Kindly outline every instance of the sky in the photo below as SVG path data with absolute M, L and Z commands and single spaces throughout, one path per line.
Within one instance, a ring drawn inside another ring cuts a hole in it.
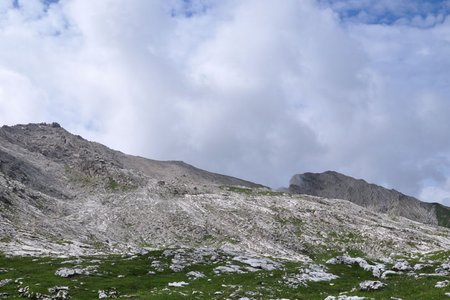
M 407 193 L 426 201 L 450 204 L 450 1 L 385 0 L 70 0 L 0 0 L 0 124 L 10 125 L 33 122 L 58 122 L 69 131 L 127 153 L 162 160 L 182 160 L 201 168 L 250 180 L 276 188 L 287 185 L 292 174 L 333 170 Z

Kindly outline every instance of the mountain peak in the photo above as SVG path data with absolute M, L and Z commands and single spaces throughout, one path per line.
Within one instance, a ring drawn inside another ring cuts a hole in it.
M 388 189 L 378 185 L 369 183 L 362 179 L 356 179 L 346 175 L 333 171 L 328 171 L 321 173 L 309 173 L 297 174 L 292 177 L 290 181 L 289 191 L 298 194 L 306 194 L 329 198 L 335 198 L 347 200 L 364 207 L 369 208 L 377 212 L 385 213 L 396 216 L 402 216 L 421 223 L 432 224 L 450 227 L 449 219 L 450 209 L 440 204 L 423 202 L 413 197 L 404 194 L 392 189 Z

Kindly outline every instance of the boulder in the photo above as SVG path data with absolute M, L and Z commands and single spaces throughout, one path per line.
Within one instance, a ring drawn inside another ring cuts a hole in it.
M 400 261 L 396 262 L 392 269 L 395 271 L 399 271 L 403 272 L 410 271 L 413 269 L 409 264 L 407 261 Z
M 185 274 L 192 280 L 193 280 L 205 277 L 205 274 L 201 272 L 197 271 L 192 271 Z
M 374 281 L 368 280 L 360 283 L 359 286 L 361 291 L 372 291 L 381 289 L 386 286 L 386 284 L 380 281 Z
M 66 278 L 72 277 L 78 275 L 91 275 L 97 272 L 97 270 L 98 266 L 88 266 L 83 268 L 79 267 L 75 268 L 62 268 L 58 269 L 55 273 L 56 276 L 58 276 Z
M 450 283 L 450 281 L 448 280 L 443 280 L 445 281 L 440 281 L 436 283 L 435 287 L 438 288 L 442 288 L 447 287 Z
M 11 281 L 12 283 L 12 279 L 2 279 L 4 280 L 0 280 L 0 287 L 2 287 L 10 283 Z
M 174 282 L 168 283 L 168 286 L 171 287 L 183 287 L 189 285 L 189 283 L 182 281 L 180 282 Z

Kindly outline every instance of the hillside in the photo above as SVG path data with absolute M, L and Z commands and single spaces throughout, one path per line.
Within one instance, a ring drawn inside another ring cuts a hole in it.
M 164 162 L 126 155 L 69 133 L 57 124 L 31 124 L 0 128 L 0 195 L 1 199 L 0 228 L 0 249 L 7 252 L 48 251 L 58 253 L 75 252 L 122 251 L 146 246 L 156 248 L 183 244 L 189 246 L 208 245 L 221 246 L 226 245 L 272 255 L 293 256 L 307 255 L 311 248 L 320 247 L 355 248 L 374 254 L 394 251 L 387 246 L 393 242 L 405 251 L 413 249 L 426 250 L 445 248 L 450 242 L 445 238 L 448 232 L 438 228 L 443 234 L 436 235 L 437 229 L 403 219 L 392 219 L 383 214 L 378 214 L 349 202 L 277 193 L 254 183 L 201 170 L 181 162 Z M 433 224 L 433 215 L 426 210 L 426 205 L 411 199 L 423 220 Z M 356 236 L 352 241 L 329 238 L 335 234 Z M 378 195 L 375 189 L 367 192 L 375 206 L 374 196 Z M 338 198 L 338 194 L 330 192 L 319 196 Z M 406 233 L 400 238 L 397 233 L 398 229 Z M 365 205 L 363 194 L 359 204 Z M 419 242 L 409 246 L 414 239 Z M 384 234 L 378 235 L 381 227 Z
M 123 297 L 133 299 L 344 299 L 341 294 L 356 295 L 388 299 L 392 296 L 409 298 L 422 293 L 424 299 L 439 299 L 449 290 L 443 282 L 443 289 L 433 288 L 450 273 L 449 254 L 450 232 L 448 228 L 417 222 L 402 216 L 377 212 L 346 200 L 272 191 L 264 186 L 236 178 L 207 172 L 181 162 L 151 160 L 124 154 L 70 133 L 55 123 L 3 126 L 0 130 L 0 298 L 15 299 L 101 299 Z M 422 220 L 433 224 L 432 215 Z M 417 207 L 426 211 L 422 204 L 414 202 Z M 417 216 L 428 216 L 420 211 Z
M 307 173 L 294 175 L 290 182 L 289 191 L 298 194 L 305 194 L 329 198 L 333 198 L 344 199 L 377 212 L 385 213 L 394 216 L 401 216 L 421 223 L 438 225 L 446 227 L 450 227 L 450 208 L 437 203 L 433 203 L 423 202 L 413 197 L 405 195 L 395 190 L 389 189 L 373 184 L 368 183 L 361 179 L 357 179 L 332 171 L 328 171 L 323 173 Z

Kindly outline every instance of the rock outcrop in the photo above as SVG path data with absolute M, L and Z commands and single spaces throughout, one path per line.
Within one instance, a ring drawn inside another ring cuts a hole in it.
M 413 197 L 405 195 L 393 189 L 387 189 L 377 185 L 368 183 L 361 179 L 357 179 L 332 171 L 328 171 L 323 173 L 307 173 L 294 175 L 290 181 L 289 191 L 298 194 L 305 194 L 329 198 L 344 199 L 377 212 L 384 213 L 393 216 L 401 216 L 422 223 L 450 227 L 450 208 L 437 203 L 431 203 L 423 202 Z
M 218 269 L 217 273 L 264 270 L 278 267 L 269 260 L 260 260 L 255 254 L 283 257 L 308 262 L 314 254 L 332 249 L 342 251 L 354 249 L 362 251 L 371 256 L 440 250 L 450 248 L 450 229 L 422 224 L 400 217 L 393 219 L 388 215 L 377 213 L 348 201 L 276 192 L 257 184 L 231 177 L 207 172 L 181 162 L 163 162 L 127 155 L 69 133 L 57 124 L 30 124 L 0 128 L 0 251 L 8 254 L 55 255 L 83 255 L 117 253 L 140 253 L 144 249 L 165 249 L 169 247 L 184 246 L 191 248 L 211 247 L 236 251 L 237 260 Z M 181 270 L 192 261 L 182 253 L 176 252 L 170 268 L 174 271 Z M 75 276 L 82 270 L 65 269 L 60 275 Z M 310 268 L 301 274 L 315 276 L 319 270 Z M 162 262 L 152 261 L 156 273 L 162 266 Z M 203 259 L 203 251 L 194 255 L 194 259 Z

